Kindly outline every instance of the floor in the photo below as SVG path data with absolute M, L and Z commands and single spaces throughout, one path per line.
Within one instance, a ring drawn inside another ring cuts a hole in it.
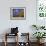
M 8 43 L 8 45 L 6 46 L 15 46 L 15 43 Z M 32 45 L 29 46 L 37 46 L 37 43 L 31 42 L 33 43 L 29 43 Z M 3 41 L 2 44 L 0 41 L 0 46 L 4 46 L 4 45 Z M 46 46 L 46 43 L 43 43 L 45 44 L 40 46 Z M 20 46 L 24 46 L 26 45 L 22 45 Z

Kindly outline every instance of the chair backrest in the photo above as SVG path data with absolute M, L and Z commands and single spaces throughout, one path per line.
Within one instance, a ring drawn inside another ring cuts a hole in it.
M 14 28 L 11 28 L 11 33 L 13 34 L 18 33 L 18 27 Z

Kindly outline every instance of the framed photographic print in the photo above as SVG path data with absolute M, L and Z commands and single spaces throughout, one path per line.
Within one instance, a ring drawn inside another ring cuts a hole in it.
M 37 15 L 41 18 L 46 18 L 46 0 L 37 0 Z
M 26 19 L 26 8 L 24 7 L 11 7 L 10 10 L 10 19 L 13 20 L 22 20 Z
M 46 0 L 37 0 L 36 3 L 37 3 L 36 6 L 37 11 L 36 14 L 36 24 L 39 25 L 44 25 L 42 26 L 46 25 L 45 23 L 46 21 Z

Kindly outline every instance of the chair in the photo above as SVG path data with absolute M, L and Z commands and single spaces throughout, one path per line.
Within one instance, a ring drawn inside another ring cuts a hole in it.
M 19 46 L 30 46 L 29 37 L 29 33 L 21 33 L 22 40 L 19 44 Z M 23 40 L 24 40 L 24 41 L 23 42 Z
M 18 46 L 18 27 L 14 28 L 11 28 L 11 33 L 5 33 L 5 46 L 7 46 L 8 42 L 7 43 L 7 38 L 14 37 L 12 36 L 17 36 L 17 37 L 16 41 L 17 40 L 16 44 L 17 42 L 16 46 Z

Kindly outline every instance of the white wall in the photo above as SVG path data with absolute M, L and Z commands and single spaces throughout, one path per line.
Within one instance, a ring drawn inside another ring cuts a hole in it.
M 29 32 L 30 34 L 31 35 L 32 35 L 32 31 L 33 32 L 31 28 L 32 23 L 33 24 L 36 24 L 36 0 L 0 0 L 0 34 L 4 33 L 6 30 L 7 29 L 13 27 L 17 27 L 15 26 L 19 27 L 19 32 Z M 10 7 L 26 7 L 26 20 L 10 20 Z

